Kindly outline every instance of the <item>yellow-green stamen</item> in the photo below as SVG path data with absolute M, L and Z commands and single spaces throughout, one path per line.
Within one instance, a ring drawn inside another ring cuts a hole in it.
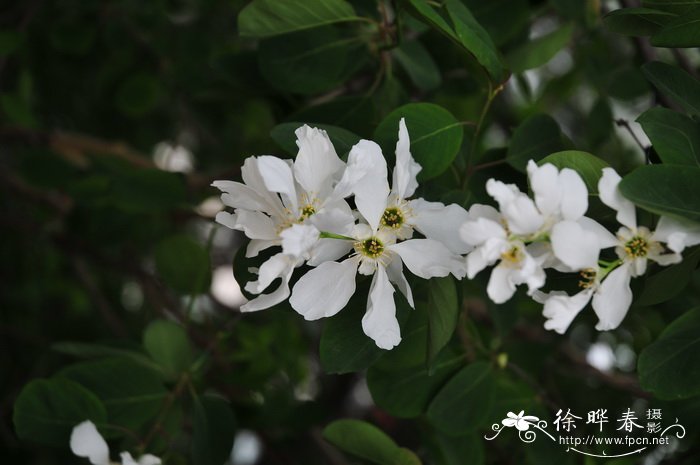
M 399 229 L 403 225 L 404 221 L 404 217 L 402 212 L 399 208 L 395 207 L 391 207 L 385 209 L 381 219 L 381 225 L 387 227 L 395 229 Z
M 372 237 L 367 239 L 362 240 L 355 243 L 355 250 L 359 253 L 370 258 L 375 259 L 379 257 L 383 254 L 384 250 L 384 245 L 377 237 Z
M 624 249 L 628 256 L 635 258 L 644 257 L 648 254 L 649 245 L 646 239 L 639 236 L 635 236 L 625 243 Z

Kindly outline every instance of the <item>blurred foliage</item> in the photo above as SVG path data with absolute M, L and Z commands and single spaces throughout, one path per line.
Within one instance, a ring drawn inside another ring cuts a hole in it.
M 67 447 L 71 427 L 83 420 L 92 419 L 116 450 L 155 452 L 167 463 L 221 464 L 228 459 L 236 431 L 254 431 L 263 446 L 258 464 L 368 463 L 389 464 L 635 464 L 640 457 L 605 460 L 568 454 L 541 441 L 524 446 L 511 437 L 488 443 L 481 438 L 508 410 L 552 418 L 558 407 L 575 411 L 663 408 L 667 419 L 677 416 L 688 432 L 673 452 L 647 463 L 695 464 L 700 451 L 698 316 L 699 295 L 698 250 L 687 252 L 684 263 L 652 272 L 635 293 L 638 298 L 621 328 L 611 333 L 595 334 L 592 312 L 586 310 L 565 337 L 543 331 L 541 307 L 520 296 L 499 307 L 486 301 L 484 277 L 458 283 L 449 278 L 414 285 L 417 310 L 398 304 L 404 342 L 389 354 L 379 349 L 360 330 L 364 299 L 353 299 L 348 309 L 318 325 L 305 322 L 287 306 L 242 316 L 221 292 L 235 290 L 230 266 L 242 288 L 261 259 L 244 258 L 242 237 L 214 225 L 213 180 L 237 178 L 244 158 L 254 154 L 295 155 L 293 130 L 304 122 L 326 129 L 342 157 L 359 138 L 374 138 L 391 157 L 397 122 L 402 116 L 414 125 L 412 153 L 423 166 L 420 196 L 459 205 L 488 202 L 483 183 L 493 176 L 523 186 L 526 160 L 543 160 L 578 170 L 594 191 L 601 166 L 612 166 L 625 174 L 622 191 L 644 210 L 700 221 L 700 108 L 699 1 L 480 0 L 179 0 L 135 1 L 28 0 L 4 3 L 0 13 L 0 189 L 1 254 L 0 351 L 2 463 L 77 463 Z M 586 351 L 598 341 L 618 352 L 619 365 L 603 372 L 586 363 Z M 221 284 L 213 271 L 222 267 L 229 279 Z

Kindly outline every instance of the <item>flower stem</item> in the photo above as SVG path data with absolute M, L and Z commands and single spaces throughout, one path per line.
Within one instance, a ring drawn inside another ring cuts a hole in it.
M 354 238 L 325 231 L 321 231 L 319 237 L 322 238 L 327 238 L 344 240 L 348 240 L 352 241 L 356 240 Z

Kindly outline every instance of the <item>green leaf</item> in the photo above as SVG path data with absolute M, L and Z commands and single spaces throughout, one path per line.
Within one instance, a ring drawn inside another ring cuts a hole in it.
M 106 409 L 99 399 L 93 393 L 76 383 L 65 378 L 33 380 L 22 389 L 14 405 L 13 421 L 17 435 L 20 439 L 38 443 L 57 446 L 63 448 L 67 447 L 73 427 L 86 420 L 90 420 L 97 424 L 104 424 L 107 419 Z
M 201 397 L 195 398 L 193 404 L 193 412 L 192 460 L 195 465 L 220 465 L 226 462 L 230 455 L 234 440 L 235 428 L 235 419 L 229 403 L 226 399 L 212 394 L 206 394 Z
M 580 151 L 571 150 L 554 153 L 538 161 L 538 166 L 549 162 L 560 169 L 567 168 L 573 169 L 581 176 L 587 187 L 589 192 L 593 194 L 598 192 L 598 182 L 602 174 L 602 169 L 610 165 L 601 159 L 589 153 Z
M 666 328 L 655 342 L 645 348 L 640 355 L 638 366 L 641 384 L 643 388 L 652 392 L 661 399 L 679 399 L 700 395 L 700 308 L 696 308 L 687 312 L 677 319 Z
M 663 93 L 667 95 L 684 108 L 688 112 L 692 114 L 700 115 L 700 81 L 696 79 L 688 73 L 678 67 L 659 62 L 651 62 L 642 66 L 642 70 L 651 83 Z
M 642 6 L 646 8 L 655 9 L 679 15 L 682 15 L 696 7 L 700 6 L 700 0 L 642 0 Z
M 515 72 L 522 72 L 530 69 L 537 68 L 545 64 L 550 60 L 561 50 L 566 46 L 571 39 L 574 29 L 573 24 L 568 24 L 551 33 L 528 41 L 527 41 L 509 53 L 506 57 L 506 61 L 509 67 Z
M 114 358 L 95 361 L 83 362 L 69 366 L 60 371 L 57 375 L 78 383 L 98 396 L 106 408 L 110 424 L 118 425 L 131 430 L 136 430 L 156 416 L 167 393 L 159 373 L 127 358 Z
M 187 235 L 181 234 L 163 239 L 155 248 L 155 263 L 159 274 L 167 284 L 177 291 L 186 294 L 196 294 L 205 292 L 209 287 L 211 276 L 211 265 L 209 255 L 206 249 Z
M 420 461 L 412 452 L 400 447 L 388 436 L 375 426 L 363 421 L 351 419 L 341 419 L 329 424 L 323 431 L 324 438 L 342 450 L 354 456 L 378 465 L 420 465 Z
M 444 278 L 434 278 L 429 281 L 428 304 L 428 333 L 427 360 L 428 366 L 430 366 L 440 350 L 449 342 L 455 330 L 457 323 L 459 311 L 459 305 L 456 287 L 453 279 L 449 276 Z
M 696 8 L 671 21 L 667 24 L 659 31 L 652 35 L 651 40 L 651 44 L 657 47 L 682 48 L 700 47 L 700 8 Z
M 373 340 L 366 336 L 362 330 L 361 320 L 365 312 L 366 300 L 366 293 L 363 299 L 358 292 L 349 302 L 347 307 L 331 318 L 326 319 L 321 336 L 319 352 L 321 364 L 326 373 L 346 373 L 364 370 L 378 360 L 385 351 L 377 347 Z
M 284 150 L 292 156 L 296 156 L 299 150 L 296 144 L 296 138 L 295 131 L 304 124 L 324 130 L 328 135 L 335 148 L 337 154 L 342 157 L 347 154 L 350 150 L 361 138 L 357 135 L 345 129 L 331 125 L 314 123 L 290 122 L 277 125 L 273 128 L 270 133 L 271 138 Z
M 419 181 L 425 181 L 438 176 L 448 169 L 461 147 L 463 135 L 463 130 L 460 123 L 446 110 L 438 105 L 426 103 L 412 103 L 403 106 L 390 113 L 377 128 L 373 138 L 383 147 L 385 155 L 393 154 L 398 137 L 399 120 L 404 117 L 411 142 L 410 149 L 414 159 L 423 167 L 418 176 Z
M 440 86 L 442 79 L 439 69 L 429 53 L 422 43 L 417 40 L 405 41 L 398 47 L 392 50 L 392 55 L 405 71 L 417 88 L 423 91 L 431 91 L 436 89 Z
M 239 12 L 238 21 L 238 31 L 241 36 L 248 37 L 263 38 L 321 26 L 339 22 L 356 20 L 358 19 L 352 6 L 344 0 L 254 0 Z
M 344 37 L 333 27 L 322 27 L 271 38 L 260 42 L 258 60 L 261 73 L 274 88 L 283 93 L 313 94 L 327 91 L 343 83 L 363 64 L 367 55 L 364 45 L 359 37 Z
M 524 121 L 516 128 L 511 139 L 506 159 L 509 164 L 520 171 L 525 171 L 528 161 L 533 160 L 537 162 L 545 156 L 563 149 L 563 143 L 562 134 L 558 124 L 553 118 L 548 115 L 542 114 L 535 114 Z
M 664 163 L 669 164 L 679 164 L 700 165 L 700 124 L 686 116 L 665 108 L 657 107 L 649 110 L 642 114 L 637 120 L 651 141 L 654 148 Z
M 436 444 L 438 448 L 441 460 L 436 463 L 439 465 L 482 465 L 484 462 L 484 455 L 483 438 L 479 435 L 472 435 L 453 437 L 441 434 L 437 434 L 436 439 Z
M 669 300 L 682 292 L 686 287 L 690 281 L 697 266 L 700 261 L 700 248 L 696 248 L 690 252 L 685 254 L 682 262 L 665 268 L 646 279 L 642 293 L 634 304 L 641 306 L 649 306 L 658 304 Z
M 144 353 L 125 348 L 94 344 L 73 342 L 58 342 L 51 346 L 52 350 L 77 357 L 89 359 L 115 357 L 126 358 L 141 366 L 151 370 L 163 370 L 156 364 Z
M 439 391 L 430 404 L 427 411 L 427 417 L 431 424 L 444 433 L 450 435 L 457 435 L 469 433 L 483 426 L 488 419 L 493 399 L 493 378 L 491 366 L 485 362 L 476 362 L 464 368 L 459 372 Z
M 374 402 L 380 407 L 392 415 L 401 418 L 410 418 L 418 416 L 425 411 L 431 399 L 445 382 L 461 364 L 463 357 L 445 353 L 440 355 L 433 365 L 432 374 L 422 365 L 397 370 L 380 368 L 378 364 L 370 368 L 367 373 L 367 383 Z M 403 341 L 399 348 L 403 346 Z
M 682 165 L 654 165 L 640 167 L 623 178 L 618 187 L 623 195 L 640 207 L 657 214 L 700 222 L 700 185 L 698 181 L 700 177 L 700 168 Z
M 612 11 L 603 17 L 603 24 L 611 31 L 620 34 L 631 36 L 649 36 L 660 30 L 663 26 L 676 17 L 674 14 L 662 11 L 646 8 L 625 8 Z
M 133 117 L 139 117 L 145 115 L 150 112 L 159 104 L 165 93 L 160 80 L 157 76 L 151 74 L 141 73 L 132 76 L 122 83 L 115 95 L 115 103 L 118 109 L 128 116 Z
M 176 378 L 180 374 L 188 370 L 193 361 L 193 355 L 191 346 L 186 333 L 182 327 L 173 322 L 162 320 L 157 320 L 148 325 L 144 333 L 143 340 L 144 347 L 149 354 L 172 378 Z
M 445 4 L 449 15 L 454 25 L 454 30 L 457 36 L 466 50 L 470 52 L 487 72 L 493 82 L 499 84 L 505 81 L 509 74 L 493 41 L 487 32 L 475 19 L 468 8 L 459 0 L 446 0 Z
M 456 43 L 477 60 L 487 73 L 493 82 L 499 84 L 506 79 L 508 73 L 496 48 L 490 36 L 476 20 L 467 7 L 458 0 L 448 0 L 445 4 L 447 8 L 447 12 L 454 27 L 436 11 L 429 4 L 426 0 L 409 0 L 410 4 L 421 19 Z

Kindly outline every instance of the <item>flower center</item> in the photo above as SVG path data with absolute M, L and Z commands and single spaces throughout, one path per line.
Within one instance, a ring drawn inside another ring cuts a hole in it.
M 365 256 L 370 258 L 375 259 L 379 257 L 383 254 L 385 248 L 383 242 L 376 237 L 372 237 L 359 241 L 357 241 L 354 245 L 355 250 L 359 253 Z
M 316 211 L 315 207 L 311 204 L 307 204 L 300 209 L 300 216 L 298 220 L 300 223 L 311 216 L 316 213 Z
M 597 272 L 592 268 L 587 268 L 580 271 L 581 280 L 579 280 L 578 285 L 580 288 L 585 289 L 589 288 L 594 285 Z
M 402 212 L 399 208 L 395 207 L 391 207 L 385 209 L 381 219 L 381 225 L 387 227 L 394 229 L 399 229 L 403 225 L 404 221 L 404 216 Z
M 625 243 L 624 249 L 628 256 L 634 258 L 645 257 L 648 253 L 649 248 L 649 244 L 647 240 L 640 236 L 635 236 Z
M 501 254 L 501 259 L 506 262 L 512 264 L 517 264 L 523 259 L 523 254 L 519 247 L 514 246 Z

